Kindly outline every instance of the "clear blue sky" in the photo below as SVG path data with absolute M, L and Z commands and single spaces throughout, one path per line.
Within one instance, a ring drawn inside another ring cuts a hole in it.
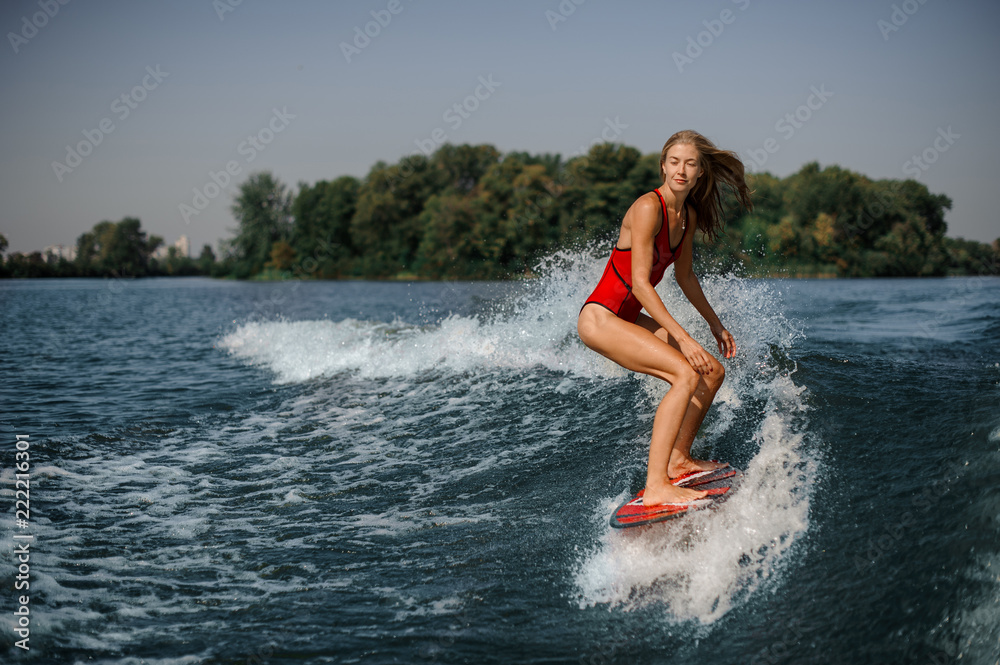
M 230 235 L 233 184 L 201 202 L 205 209 L 187 222 L 179 209 L 233 161 L 239 182 L 256 170 L 270 170 L 291 187 L 347 174 L 363 177 L 377 160 L 394 162 L 437 133 L 453 143 L 490 143 L 502 150 L 575 155 L 616 123 L 615 140 L 653 154 L 672 132 L 689 127 L 742 154 L 751 166 L 785 177 L 810 161 L 840 165 L 876 178 L 914 178 L 953 198 L 948 234 L 989 242 L 1000 235 L 994 196 L 1000 147 L 999 4 L 988 0 L 826 1 L 713 0 L 702 2 L 579 0 L 362 0 L 351 2 L 236 0 L 68 0 L 7 0 L 0 10 L 3 118 L 0 134 L 0 231 L 10 240 L 10 251 L 32 251 L 50 244 L 69 244 L 99 221 L 139 216 L 145 229 L 171 243 L 184 233 L 191 237 L 193 253 Z M 370 41 L 347 58 L 342 47 L 369 25 Z M 482 98 L 464 118 L 450 109 L 478 91 Z M 101 141 L 77 165 L 65 147 L 94 143 Z M 258 150 L 245 142 L 251 134 L 271 141 Z M 53 162 L 74 167 L 56 173 Z

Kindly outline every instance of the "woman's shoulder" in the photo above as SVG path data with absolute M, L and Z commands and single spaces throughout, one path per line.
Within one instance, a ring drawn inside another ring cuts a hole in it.
M 653 190 L 638 197 L 630 208 L 643 215 L 655 214 L 659 215 L 661 212 L 661 203 L 659 198 Z
M 630 207 L 623 221 L 626 228 L 632 228 L 635 224 L 650 229 L 654 234 L 659 230 L 659 226 L 662 218 L 661 204 L 655 192 L 647 192 L 636 199 Z

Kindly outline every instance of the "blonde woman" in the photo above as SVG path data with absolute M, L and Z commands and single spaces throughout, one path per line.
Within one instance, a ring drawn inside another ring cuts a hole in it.
M 726 465 L 692 458 L 689 453 L 696 434 L 724 378 L 725 368 L 678 324 L 654 289 L 669 265 L 675 264 L 675 278 L 683 293 L 709 325 L 723 358 L 733 358 L 736 343 L 708 302 L 693 271 L 692 247 L 696 228 L 712 239 L 722 227 L 720 185 L 729 186 L 746 210 L 753 209 L 742 163 L 735 153 L 718 149 L 706 137 L 686 129 L 671 136 L 662 149 L 660 161 L 663 186 L 638 198 L 624 215 L 617 242 L 598 286 L 584 304 L 577 321 L 581 340 L 590 348 L 627 369 L 660 378 L 671 386 L 656 411 L 651 439 L 643 504 L 686 503 L 705 496 L 704 492 L 674 485 L 679 479 Z

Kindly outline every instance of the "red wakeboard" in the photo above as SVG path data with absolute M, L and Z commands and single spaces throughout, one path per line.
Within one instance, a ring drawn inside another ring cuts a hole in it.
M 729 466 L 706 473 L 695 478 L 683 478 L 673 481 L 676 486 L 695 487 L 708 493 L 705 498 L 682 504 L 668 503 L 650 507 L 644 505 L 642 499 L 645 490 L 640 490 L 637 494 L 619 506 L 610 519 L 610 525 L 615 528 L 624 528 L 655 523 L 681 516 L 692 510 L 708 507 L 726 495 L 731 488 L 731 479 L 737 472 Z

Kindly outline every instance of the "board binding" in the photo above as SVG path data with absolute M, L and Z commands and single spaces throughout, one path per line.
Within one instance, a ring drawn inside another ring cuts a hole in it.
M 712 470 L 696 472 L 692 472 L 681 476 L 672 480 L 672 484 L 679 487 L 694 487 L 714 482 L 735 476 L 737 472 L 735 468 L 728 466 Z

